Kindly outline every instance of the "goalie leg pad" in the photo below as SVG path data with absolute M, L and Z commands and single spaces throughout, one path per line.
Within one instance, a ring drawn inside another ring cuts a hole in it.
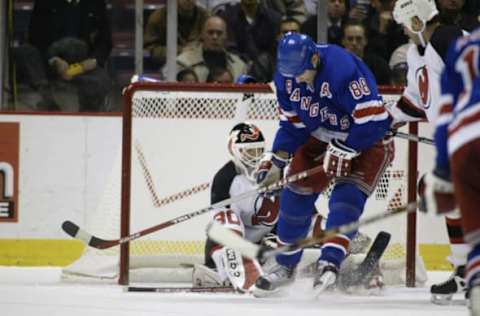
M 220 274 L 215 271 L 204 265 L 199 264 L 195 264 L 193 268 L 192 276 L 193 280 L 192 281 L 193 287 L 221 287 L 230 285 L 228 281 L 220 276 Z
M 227 279 L 235 289 L 241 292 L 248 292 L 260 274 L 260 269 L 259 264 L 252 260 L 251 259 L 243 258 L 239 252 L 231 248 L 225 247 L 216 251 L 215 252 L 212 257 L 214 259 L 220 279 L 224 284 Z

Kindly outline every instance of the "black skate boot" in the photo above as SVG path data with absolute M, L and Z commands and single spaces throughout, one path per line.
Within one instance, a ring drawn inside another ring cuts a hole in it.
M 264 297 L 271 296 L 279 292 L 281 288 L 290 284 L 294 281 L 295 277 L 295 267 L 290 267 L 277 264 L 267 273 L 259 277 L 256 281 L 253 287 L 252 292 L 255 297 Z
M 462 293 L 466 291 L 464 276 L 465 265 L 460 266 L 456 267 L 451 276 L 445 281 L 441 283 L 432 285 L 430 291 L 432 295 L 431 299 L 433 303 L 441 305 L 448 305 L 451 301 L 454 294 L 458 293 Z
M 313 285 L 313 290 L 315 297 L 317 296 L 326 290 L 333 289 L 337 279 L 338 272 L 338 268 L 332 263 L 324 260 L 320 260 L 317 262 Z

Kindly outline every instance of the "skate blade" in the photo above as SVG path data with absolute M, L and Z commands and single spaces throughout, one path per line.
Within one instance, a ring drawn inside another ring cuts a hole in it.
M 313 294 L 315 298 L 319 296 L 322 293 L 328 290 L 333 286 L 336 280 L 336 274 L 332 272 L 325 272 L 321 277 L 318 283 L 314 285 L 313 290 Z
M 451 305 L 452 303 L 453 294 L 432 294 L 431 298 L 431 302 L 437 305 Z
M 250 288 L 250 292 L 254 297 L 259 298 L 279 297 L 280 297 L 285 295 L 285 289 L 283 288 L 279 288 L 272 290 L 268 290 L 260 289 L 254 285 Z

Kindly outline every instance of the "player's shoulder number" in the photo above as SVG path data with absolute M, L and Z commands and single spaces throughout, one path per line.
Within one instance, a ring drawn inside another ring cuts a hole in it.
M 358 80 L 354 80 L 349 83 L 349 90 L 352 96 L 355 100 L 361 99 L 363 96 L 367 96 L 371 94 L 371 90 L 368 86 L 367 80 L 363 77 L 359 77 Z

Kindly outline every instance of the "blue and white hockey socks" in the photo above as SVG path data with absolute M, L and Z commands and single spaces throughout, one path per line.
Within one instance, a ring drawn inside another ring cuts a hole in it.
M 347 183 L 338 183 L 333 190 L 329 202 L 329 213 L 327 218 L 326 227 L 327 230 L 342 225 L 352 222 L 357 221 L 362 214 L 365 203 L 367 199 L 367 195 L 358 189 L 358 187 L 353 184 Z M 324 260 L 333 263 L 338 267 L 339 267 L 345 256 L 348 250 L 350 241 L 356 233 L 356 230 L 345 235 L 340 234 L 329 240 L 322 246 L 320 260 Z
M 318 197 L 318 194 L 302 195 L 291 191 L 291 190 L 287 188 L 282 191 L 280 198 L 280 203 L 281 207 L 277 227 L 278 240 L 279 244 L 289 244 L 306 237 L 310 227 L 315 202 Z M 297 250 L 293 252 L 282 254 L 277 256 L 277 262 L 286 266 L 293 266 L 297 265 L 301 258 L 302 250 Z

